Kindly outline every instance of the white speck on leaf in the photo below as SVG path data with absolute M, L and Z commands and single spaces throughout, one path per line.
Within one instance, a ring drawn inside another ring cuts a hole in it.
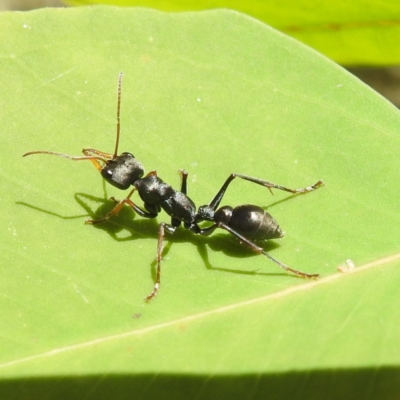
M 355 267 L 355 266 L 354 262 L 350 259 L 347 259 L 345 263 L 339 266 L 338 267 L 337 269 L 339 272 L 346 273 L 354 271 Z

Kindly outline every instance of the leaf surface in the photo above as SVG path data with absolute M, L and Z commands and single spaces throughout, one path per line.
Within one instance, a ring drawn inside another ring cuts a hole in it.
M 70 5 L 82 5 L 105 4 L 123 6 L 133 6 L 148 7 L 166 11 L 190 11 L 223 8 L 232 9 L 248 14 L 299 40 L 343 65 L 398 65 L 400 61 L 400 52 L 398 48 L 398 38 L 400 34 L 400 3 L 395 1 L 357 0 L 352 1 L 334 0 L 327 2 L 308 0 L 271 0 L 263 2 L 257 0 L 231 1 L 200 0 L 195 2 L 182 0 L 166 0 L 162 1 L 146 0 L 63 0 Z
M 6 396 L 67 398 L 71 393 L 87 398 L 127 398 L 134 392 L 143 398 L 207 398 L 223 393 L 235 398 L 256 398 L 272 390 L 271 397 L 336 398 L 343 392 L 361 398 L 392 398 L 399 389 L 399 351 L 400 216 L 398 212 L 399 112 L 389 103 L 331 61 L 260 22 L 231 11 L 173 14 L 141 9 L 96 7 L 0 14 L 0 24 L 2 189 L 1 284 L 0 390 Z M 268 208 L 287 235 L 265 245 L 270 254 L 293 268 L 322 275 L 319 281 L 307 281 L 286 273 L 265 257 L 253 253 L 222 232 L 203 238 L 181 229 L 166 238 L 160 294 L 148 305 L 143 300 L 153 287 L 158 222 L 169 220 L 163 212 L 156 220 L 143 220 L 126 207 L 112 222 L 97 226 L 84 226 L 85 218 L 97 218 L 113 208 L 110 195 L 120 199 L 126 194 L 105 184 L 89 161 L 75 162 L 47 155 L 20 156 L 30 150 L 49 150 L 77 156 L 85 146 L 113 153 L 116 127 L 116 84 L 119 71 L 124 71 L 121 114 L 122 132 L 120 151 L 131 151 L 149 171 L 154 170 L 175 188 L 179 188 L 178 168 L 189 171 L 189 194 L 198 206 L 209 202 L 231 172 L 243 173 L 294 188 L 307 186 L 322 178 L 326 186 L 308 195 L 292 196 L 235 179 L 223 200 L 226 205 L 253 203 Z M 336 272 L 348 258 L 357 266 L 353 274 Z

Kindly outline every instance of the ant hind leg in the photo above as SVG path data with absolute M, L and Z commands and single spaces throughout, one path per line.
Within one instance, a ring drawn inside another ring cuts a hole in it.
M 258 246 L 254 243 L 248 239 L 237 232 L 226 224 L 219 222 L 218 227 L 226 230 L 234 236 L 238 238 L 241 242 L 245 244 L 252 250 L 257 253 L 262 254 L 278 265 L 285 270 L 303 278 L 312 279 L 318 278 L 320 274 L 310 274 L 290 268 L 278 260 L 273 257 L 261 247 Z

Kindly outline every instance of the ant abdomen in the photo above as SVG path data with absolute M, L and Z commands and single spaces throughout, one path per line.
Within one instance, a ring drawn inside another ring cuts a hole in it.
M 248 205 L 241 205 L 234 208 L 227 206 L 222 207 L 217 210 L 214 217 L 215 222 L 221 222 L 225 224 L 247 238 L 255 240 L 263 240 L 279 238 L 283 237 L 284 235 L 281 229 L 276 221 L 269 213 L 259 206 L 246 204 Z

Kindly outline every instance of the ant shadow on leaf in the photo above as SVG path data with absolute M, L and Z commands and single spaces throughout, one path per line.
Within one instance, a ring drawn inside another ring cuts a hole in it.
M 180 190 L 176 190 L 157 176 L 156 170 L 145 174 L 144 166 L 129 152 L 118 153 L 120 134 L 120 113 L 123 73 L 118 75 L 117 104 L 117 127 L 114 153 L 110 154 L 91 148 L 82 149 L 84 156 L 72 156 L 62 153 L 43 150 L 26 152 L 23 157 L 38 154 L 47 154 L 76 161 L 89 160 L 100 173 L 106 182 L 123 191 L 133 186 L 127 196 L 116 205 L 106 200 L 83 193 L 77 193 L 74 198 L 90 217 L 89 224 L 95 224 L 97 228 L 105 231 L 116 240 L 125 241 L 146 237 L 157 237 L 157 259 L 155 284 L 152 292 L 144 299 L 148 301 L 156 295 L 160 284 L 161 258 L 169 253 L 172 243 L 187 241 L 196 246 L 207 268 L 239 273 L 230 269 L 217 268 L 211 265 L 206 245 L 215 251 L 221 251 L 233 257 L 248 257 L 261 254 L 277 264 L 284 270 L 305 278 L 317 278 L 319 274 L 308 274 L 291 268 L 274 258 L 267 250 L 274 247 L 265 240 L 282 237 L 283 233 L 275 219 L 261 207 L 250 204 L 245 204 L 234 207 L 228 206 L 219 207 L 229 185 L 236 178 L 268 188 L 270 192 L 275 189 L 296 195 L 313 191 L 324 185 L 321 179 L 313 185 L 297 189 L 292 189 L 244 174 L 231 173 L 210 202 L 197 208 L 194 203 L 187 195 L 187 183 L 188 173 L 184 170 L 179 171 L 181 178 Z M 212 235 L 215 229 L 227 231 L 248 247 L 230 246 L 231 240 L 226 240 L 226 236 L 221 240 L 221 234 Z M 180 230 L 172 237 L 168 237 L 168 244 L 164 247 L 162 243 L 166 233 L 174 234 L 181 222 L 191 233 Z M 155 219 L 161 210 L 170 216 L 170 222 L 161 222 L 158 227 Z M 130 198 L 136 190 L 147 209 L 144 209 L 134 203 Z M 95 211 L 88 205 L 88 201 L 102 203 Z M 127 230 L 130 234 L 122 239 L 119 237 L 122 230 Z M 136 215 L 153 221 L 136 221 Z M 250 274 L 265 274 L 253 270 Z M 255 239 L 264 240 L 257 245 Z M 52 213 L 53 216 L 65 217 Z M 125 203 L 132 208 L 124 207 Z M 101 221 L 105 224 L 98 225 Z M 106 191 L 103 185 L 104 195 Z
M 166 235 L 167 242 L 163 249 L 163 258 L 165 258 L 171 249 L 173 243 L 189 243 L 197 247 L 198 252 L 204 263 L 207 269 L 246 275 L 260 275 L 277 276 L 288 275 L 284 272 L 262 272 L 259 270 L 242 270 L 213 266 L 209 258 L 208 247 L 214 252 L 223 252 L 227 257 L 242 258 L 248 258 L 258 256 L 255 252 L 242 245 L 238 246 L 239 240 L 227 233 L 215 233 L 211 236 L 207 236 L 195 235 L 188 230 L 178 229 L 174 235 Z M 124 206 L 119 213 L 103 223 L 92 225 L 95 228 L 107 232 L 115 241 L 122 242 L 147 238 L 153 238 L 155 242 L 155 252 L 157 240 L 159 224 L 156 219 L 146 219 L 138 218 L 135 212 L 129 207 Z M 98 197 L 84 193 L 76 193 L 73 197 L 86 213 L 72 216 L 67 216 L 37 207 L 24 202 L 18 202 L 16 203 L 33 209 L 65 220 L 85 218 L 95 220 L 103 218 L 106 215 L 115 207 L 115 203 L 107 198 L 105 187 L 104 188 L 104 198 Z M 281 246 L 277 243 L 272 241 L 261 241 L 256 243 L 263 247 L 265 251 L 270 251 Z M 268 208 L 297 196 L 293 195 L 287 197 L 272 204 Z M 155 271 L 157 263 L 155 258 L 151 264 L 153 279 L 155 276 Z M 90 203 L 95 203 L 100 204 L 94 211 Z M 266 259 L 267 264 L 271 263 Z M 274 268 L 273 264 L 269 267 Z
M 209 269 L 247 275 L 272 275 L 269 273 L 264 273 L 257 271 L 248 271 L 218 267 L 214 267 L 209 260 L 207 247 L 216 252 L 221 251 L 227 256 L 238 258 L 245 258 L 257 256 L 257 254 L 244 246 L 237 246 L 238 240 L 225 233 L 221 233 L 206 237 L 205 236 L 195 235 L 189 231 L 183 229 L 179 229 L 172 235 L 166 235 L 167 239 L 167 243 L 163 248 L 163 258 L 166 257 L 171 249 L 173 243 L 189 243 L 196 246 L 206 268 Z M 111 219 L 103 223 L 92 226 L 105 231 L 114 239 L 118 241 L 128 241 L 146 238 L 154 238 L 156 243 L 159 224 L 156 219 L 137 219 L 136 213 L 129 207 L 123 207 L 119 213 Z M 103 218 L 106 215 L 115 207 L 115 202 L 83 193 L 76 193 L 74 197 L 80 206 L 87 212 L 87 216 L 94 220 Z M 276 242 L 265 242 L 261 243 L 267 252 L 279 246 Z M 101 204 L 94 212 L 86 202 L 87 200 Z M 153 272 L 155 278 L 155 268 L 157 264 L 156 259 L 151 264 Z M 126 231 L 129 235 L 122 237 L 116 234 Z M 286 275 L 284 272 L 271 274 L 273 275 Z

